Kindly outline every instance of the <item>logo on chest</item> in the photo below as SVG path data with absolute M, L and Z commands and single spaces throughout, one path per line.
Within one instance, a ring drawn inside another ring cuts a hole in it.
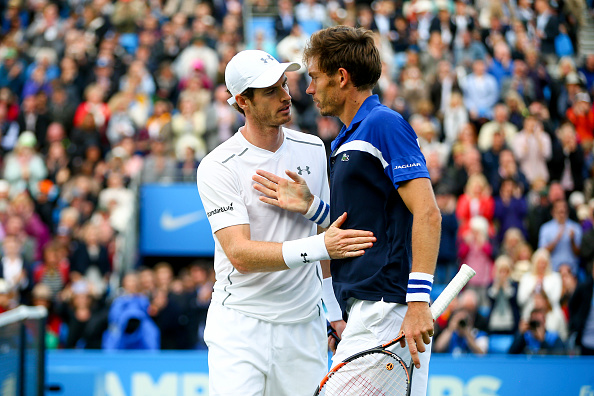
M 349 160 L 349 155 L 345 153 L 344 152 L 341 158 L 341 161 L 344 162 L 350 161 Z
M 302 172 L 307 172 L 307 174 L 311 174 L 309 167 L 310 166 L 306 166 L 303 170 L 300 166 L 297 167 L 298 175 L 302 175 L 304 173 Z

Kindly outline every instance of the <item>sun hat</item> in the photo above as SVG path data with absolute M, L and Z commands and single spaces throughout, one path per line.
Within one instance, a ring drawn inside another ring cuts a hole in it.
M 296 71 L 300 69 L 301 65 L 295 62 L 281 63 L 265 51 L 257 50 L 245 50 L 235 55 L 229 62 L 225 71 L 225 80 L 227 88 L 232 96 L 228 101 L 230 105 L 236 104 L 235 96 L 242 93 L 249 88 L 264 88 L 269 87 L 276 83 L 286 71 Z
M 38 142 L 34 133 L 30 131 L 23 131 L 18 138 L 17 142 L 17 146 L 20 147 L 25 147 L 34 148 Z

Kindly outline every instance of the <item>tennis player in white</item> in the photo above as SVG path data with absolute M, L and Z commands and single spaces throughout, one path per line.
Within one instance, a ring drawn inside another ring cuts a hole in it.
M 223 143 L 203 159 L 197 171 L 198 189 L 215 238 L 215 264 L 216 280 L 204 336 L 208 349 L 210 396 L 256 396 L 309 395 L 327 371 L 327 348 L 326 319 L 322 303 L 323 288 L 333 298 L 332 286 L 324 283 L 319 261 L 334 258 L 358 257 L 376 241 L 371 232 L 339 229 L 346 218 L 345 213 L 322 234 L 317 235 L 318 228 L 329 227 L 329 209 L 322 201 L 329 199 L 329 191 L 325 151 L 321 140 L 317 137 L 281 127 L 291 120 L 291 102 L 285 72 L 299 70 L 298 63 L 280 63 L 266 52 L 255 50 L 241 51 L 228 64 L 225 73 L 226 85 L 232 96 L 228 102 L 245 115 L 245 123 L 232 138 Z M 277 174 L 290 170 L 304 178 L 313 193 L 322 199 L 307 212 L 291 213 L 260 201 L 261 194 L 253 188 L 252 177 L 258 168 Z M 327 298 L 324 303 L 335 320 L 341 319 L 337 303 Z

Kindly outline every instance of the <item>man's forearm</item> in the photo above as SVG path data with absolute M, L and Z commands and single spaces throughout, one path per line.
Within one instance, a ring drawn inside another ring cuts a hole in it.
M 289 268 L 284 261 L 282 253 L 282 243 L 247 240 L 235 243 L 224 251 L 234 267 L 241 273 L 270 272 L 286 270 Z
M 412 249 L 413 253 L 412 262 L 412 272 L 422 272 L 430 274 L 434 274 L 439 249 L 441 229 L 441 216 L 438 209 L 433 210 L 428 210 L 420 216 L 414 216 L 412 230 Z

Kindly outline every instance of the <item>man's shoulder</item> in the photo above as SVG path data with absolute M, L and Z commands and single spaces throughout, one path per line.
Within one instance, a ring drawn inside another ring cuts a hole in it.
M 356 138 L 367 141 L 377 147 L 382 141 L 386 144 L 393 144 L 397 142 L 403 143 L 402 139 L 408 141 L 413 137 L 414 144 L 418 146 L 417 138 L 416 134 L 408 122 L 399 113 L 384 105 L 379 105 L 372 108 L 366 118 L 365 122 L 357 129 Z
M 222 143 L 205 156 L 200 162 L 197 170 L 198 174 L 212 173 L 213 170 L 225 168 L 232 169 L 228 167 L 233 161 L 237 157 L 245 150 L 233 136 L 229 139 Z
M 373 130 L 393 129 L 394 127 L 398 127 L 397 131 L 408 130 L 412 130 L 408 121 L 398 112 L 382 104 L 381 104 L 371 109 L 368 117 Z
M 233 135 L 231 138 L 220 144 L 204 157 L 201 162 L 206 164 L 214 162 L 225 163 L 228 158 L 234 155 L 240 154 L 242 149 L 241 145 Z
M 401 115 L 398 112 L 383 104 L 379 103 L 374 106 L 369 110 L 369 114 L 368 117 L 393 117 L 401 119 L 403 119 Z
M 553 230 L 558 227 L 558 223 L 554 220 L 556 219 L 552 219 L 542 224 L 541 229 L 543 231 L 549 231 Z
M 568 225 L 574 229 L 575 230 L 583 234 L 581 225 L 575 221 L 570 219 L 567 220 Z

